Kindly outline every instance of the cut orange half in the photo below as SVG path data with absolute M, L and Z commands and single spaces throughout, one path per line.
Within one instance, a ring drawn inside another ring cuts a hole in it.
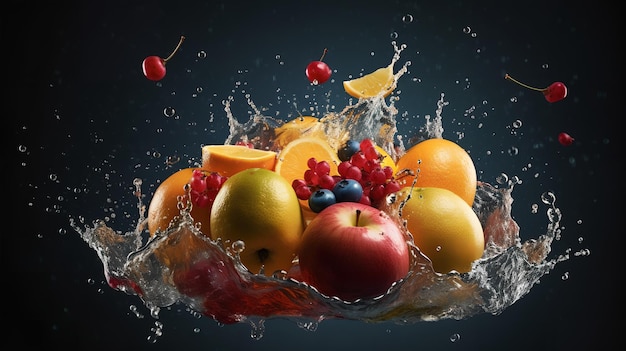
M 275 171 L 286 179 L 290 184 L 296 179 L 304 179 L 304 174 L 308 167 L 307 162 L 311 157 L 315 158 L 317 162 L 325 161 L 330 164 L 330 176 L 338 175 L 337 167 L 340 162 L 336 150 L 333 149 L 326 140 L 316 137 L 303 137 L 290 142 L 283 150 L 279 152 L 275 168 Z M 304 210 L 308 209 L 308 202 L 301 200 L 301 204 Z
M 277 152 L 248 148 L 250 147 L 239 145 L 207 145 L 202 147 L 202 168 L 209 171 L 218 172 L 221 176 L 229 177 L 240 171 L 251 168 L 262 168 L 270 170 L 274 170 L 277 154 Z
M 344 90 L 350 95 L 356 98 L 369 98 L 377 96 L 388 96 L 395 88 L 395 79 L 393 71 L 393 62 L 389 66 L 381 68 L 364 76 L 343 82 Z

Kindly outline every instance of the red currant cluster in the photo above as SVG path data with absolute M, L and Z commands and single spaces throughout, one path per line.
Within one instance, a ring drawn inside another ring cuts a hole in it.
M 336 183 L 341 180 L 340 176 L 330 176 L 330 164 L 326 161 L 317 162 L 316 158 L 310 158 L 307 162 L 308 169 L 304 172 L 304 179 L 296 179 L 292 182 L 292 186 L 295 191 L 298 198 L 302 200 L 308 200 L 314 191 L 320 189 L 325 189 L 332 190 Z
M 218 192 L 223 184 L 227 179 L 227 177 L 223 176 L 216 172 L 207 172 L 200 169 L 195 169 L 189 182 L 191 199 L 193 206 L 208 207 L 212 206 Z
M 364 139 L 360 143 L 348 142 L 339 155 L 342 161 L 338 166 L 338 175 L 330 176 L 330 167 L 326 161 L 317 162 L 314 158 L 308 160 L 308 169 L 304 175 L 304 179 L 295 179 L 292 185 L 298 197 L 302 200 L 308 200 L 313 192 L 319 189 L 333 189 L 338 182 L 344 179 L 351 179 L 357 181 L 363 189 L 363 193 L 359 202 L 376 207 L 384 200 L 387 195 L 399 191 L 401 187 L 395 178 L 393 168 L 381 165 L 381 156 L 377 151 L 372 140 Z

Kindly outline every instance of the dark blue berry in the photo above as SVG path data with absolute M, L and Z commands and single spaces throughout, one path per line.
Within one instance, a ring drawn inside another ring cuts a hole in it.
M 352 155 L 360 150 L 360 144 L 358 141 L 352 140 L 348 140 L 338 151 L 338 158 L 342 161 L 349 161 Z
M 353 179 L 342 179 L 334 185 L 333 192 L 337 202 L 359 202 L 363 194 L 363 189 L 360 183 Z
M 327 189 L 319 189 L 314 192 L 310 197 L 308 201 L 309 206 L 312 211 L 316 213 L 320 212 L 327 207 L 337 202 L 334 194 L 331 190 Z

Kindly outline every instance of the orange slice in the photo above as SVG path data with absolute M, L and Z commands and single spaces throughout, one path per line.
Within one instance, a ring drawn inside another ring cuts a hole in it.
M 395 88 L 395 79 L 393 71 L 393 62 L 389 66 L 381 68 L 364 76 L 343 82 L 344 90 L 350 95 L 356 98 L 369 98 L 377 96 L 388 96 Z
M 322 123 L 317 118 L 310 116 L 299 116 L 277 128 L 274 130 L 275 134 L 274 143 L 278 149 L 282 149 L 290 142 L 304 136 L 319 136 L 323 135 Z
M 310 157 L 314 157 L 318 162 L 327 161 L 330 166 L 330 176 L 338 175 L 337 165 L 341 162 L 338 157 L 336 152 L 325 139 L 314 137 L 302 137 L 291 142 L 279 153 L 275 168 L 275 171 L 286 179 L 290 184 L 296 179 L 304 179 L 304 174 L 308 167 L 307 163 Z M 308 202 L 301 200 L 301 205 L 304 210 L 309 210 Z
M 250 147 L 239 145 L 207 145 L 202 147 L 202 168 L 209 171 L 218 172 L 221 176 L 229 177 L 240 171 L 251 168 L 262 168 L 270 170 L 274 170 L 277 154 L 277 152 L 248 148 Z

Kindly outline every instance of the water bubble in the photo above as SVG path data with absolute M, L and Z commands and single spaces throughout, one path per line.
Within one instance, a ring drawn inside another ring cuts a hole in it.
M 197 53 L 198 58 L 199 58 L 203 59 L 207 57 L 207 53 L 203 50 L 202 50 Z
M 471 27 L 467 26 L 463 28 L 463 33 L 467 34 L 471 33 Z
M 522 125 L 522 121 L 518 119 L 516 120 L 512 123 L 512 127 L 515 128 L 520 128 Z
M 53 173 L 49 175 L 49 179 L 52 181 L 57 181 L 58 178 L 56 174 Z
M 233 242 L 231 246 L 231 247 L 233 251 L 234 252 L 238 254 L 244 251 L 245 249 L 245 245 L 244 241 L 240 240 L 236 240 L 238 241 Z
M 394 31 L 394 32 L 391 33 L 390 36 L 391 39 L 397 39 L 398 37 L 398 33 Z
M 451 342 L 455 342 L 459 341 L 461 337 L 460 334 L 456 333 L 455 333 L 450 336 L 450 340 Z
M 477 34 L 478 33 L 475 32 L 471 33 L 471 37 L 475 38 L 476 36 L 477 38 Z
M 555 194 L 550 191 L 546 191 L 548 192 L 544 192 L 541 196 L 541 199 L 543 203 L 548 205 L 552 205 L 554 204 L 556 199 Z
M 414 19 L 412 15 L 411 14 L 407 14 L 402 17 L 402 21 L 405 23 L 409 23 L 413 22 L 413 18 Z
M 19 145 L 18 147 L 18 151 L 22 152 L 26 152 L 27 151 L 27 147 L 24 145 Z
M 176 113 L 175 109 L 172 107 L 165 107 L 163 111 L 164 115 L 169 118 L 169 117 L 173 117 Z

